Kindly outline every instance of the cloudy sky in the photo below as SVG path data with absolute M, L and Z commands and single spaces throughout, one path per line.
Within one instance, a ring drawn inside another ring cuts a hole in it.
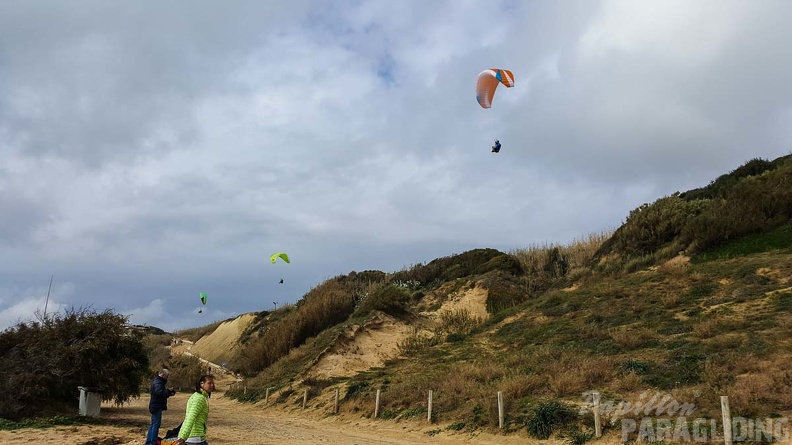
M 176 330 L 296 301 L 327 278 L 369 268 L 391 272 L 474 248 L 491 247 L 504 251 L 536 245 L 560 244 L 619 227 L 631 209 L 677 191 L 698 187 L 756 157 L 771 159 L 790 153 L 792 145 L 792 3 L 785 1 L 476 1 L 472 0 L 328 1 L 212 1 L 0 0 L 0 330 L 43 312 L 52 276 L 47 312 L 72 308 L 114 309 L 136 323 Z M 473 91 L 477 74 L 488 67 L 512 69 L 517 85 L 498 89 L 492 109 L 479 108 Z M 270 254 L 287 251 L 293 262 L 269 264 Z M 504 144 L 500 154 L 489 153 L 494 137 Z M 210 296 L 201 314 L 198 291 Z

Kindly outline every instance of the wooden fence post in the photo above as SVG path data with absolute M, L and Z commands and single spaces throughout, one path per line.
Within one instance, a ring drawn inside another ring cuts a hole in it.
M 339 407 L 339 392 L 340 392 L 339 388 L 337 388 L 336 387 L 335 392 L 333 413 L 338 415 Z
M 428 408 L 427 420 L 430 424 L 432 421 L 432 414 L 433 394 L 433 390 L 429 390 L 428 393 L 428 403 L 427 408 Z
M 728 400 L 728 396 L 720 396 L 723 422 L 724 445 L 732 445 L 732 422 Z
M 504 405 L 503 394 L 500 390 L 497 393 L 498 408 L 499 428 L 502 429 L 504 428 Z
M 599 409 L 600 399 L 600 393 L 596 391 L 592 393 L 592 397 L 593 405 L 592 409 L 594 416 L 595 437 L 599 439 L 602 435 L 601 421 Z
M 302 407 L 304 410 L 306 407 L 308 396 L 308 388 L 305 388 L 304 391 Z
M 268 399 L 270 394 L 270 389 L 268 386 L 265 391 L 265 403 L 268 403 Z
M 381 390 L 377 388 L 376 393 L 375 406 L 374 417 L 375 418 L 377 418 L 379 413 L 380 401 L 380 394 Z

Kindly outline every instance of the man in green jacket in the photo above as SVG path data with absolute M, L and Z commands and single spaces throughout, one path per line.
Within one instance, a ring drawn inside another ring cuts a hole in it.
M 185 443 L 189 444 L 208 445 L 206 438 L 208 411 L 208 398 L 215 388 L 214 379 L 212 375 L 203 375 L 195 387 L 195 391 L 188 400 L 187 404 L 185 417 L 178 435 L 179 439 L 176 443 L 180 445 Z

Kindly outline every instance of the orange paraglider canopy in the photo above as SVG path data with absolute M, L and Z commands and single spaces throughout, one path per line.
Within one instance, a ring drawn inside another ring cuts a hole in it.
M 490 108 L 492 103 L 497 86 L 501 83 L 509 88 L 514 86 L 514 77 L 511 71 L 503 69 L 492 68 L 481 72 L 478 76 L 476 87 L 476 97 L 478 102 L 482 108 Z

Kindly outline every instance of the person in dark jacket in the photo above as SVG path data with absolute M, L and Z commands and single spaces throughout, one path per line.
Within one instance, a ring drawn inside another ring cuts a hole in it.
M 162 419 L 162 412 L 167 409 L 167 399 L 171 396 L 175 394 L 175 389 L 167 387 L 167 383 L 170 373 L 169 369 L 162 369 L 155 378 L 151 384 L 149 410 L 151 414 L 151 423 L 147 435 L 145 445 L 157 445 L 158 435 Z
M 492 152 L 496 153 L 500 153 L 499 152 L 501 148 L 501 145 L 498 139 L 495 140 L 495 145 L 492 146 Z

